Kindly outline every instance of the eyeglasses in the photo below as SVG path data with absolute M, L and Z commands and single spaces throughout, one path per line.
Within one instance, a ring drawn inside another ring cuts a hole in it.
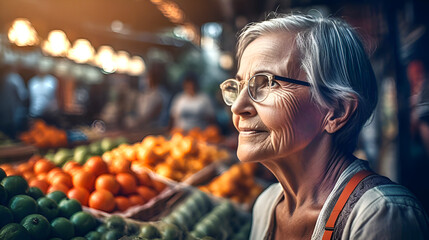
M 256 102 L 261 102 L 265 100 L 268 96 L 271 90 L 272 85 L 274 80 L 282 81 L 305 86 L 309 86 L 311 85 L 307 82 L 293 79 L 274 75 L 267 73 L 258 73 L 251 77 L 248 81 L 248 93 L 252 100 Z M 245 84 L 245 80 L 241 82 L 235 79 L 228 79 L 219 85 L 222 92 L 223 99 L 228 106 L 231 106 L 238 97 L 241 91 L 242 86 Z

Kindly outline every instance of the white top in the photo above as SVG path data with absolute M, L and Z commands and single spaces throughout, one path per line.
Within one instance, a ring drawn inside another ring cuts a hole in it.
M 206 128 L 208 124 L 208 119 L 213 118 L 215 114 L 214 107 L 208 95 L 204 93 L 199 93 L 194 96 L 189 95 L 184 93 L 179 93 L 173 100 L 171 110 L 171 116 L 174 120 L 174 126 L 184 130 L 189 130 L 195 127 L 198 127 L 202 129 Z
M 30 116 L 34 117 L 38 117 L 42 116 L 46 114 L 52 114 L 58 110 L 58 105 L 56 97 L 57 85 L 57 79 L 53 76 L 48 74 L 43 76 L 37 75 L 30 79 L 28 84 L 30 99 L 30 109 L 29 107 Z
M 364 240 L 373 239 L 429 239 L 429 221 L 428 217 L 421 206 L 416 199 L 404 186 L 390 184 L 375 187 L 366 191 L 358 201 L 349 216 L 343 232 L 342 239 L 360 239 Z M 256 201 L 253 211 L 253 221 L 250 239 L 255 240 L 267 239 L 267 234 L 269 230 L 270 224 L 274 219 L 274 212 L 276 206 L 282 198 L 283 190 L 279 183 L 275 183 L 265 190 Z M 338 180 L 322 208 L 317 220 L 311 240 L 322 239 L 324 232 L 324 227 L 330 215 L 333 208 L 343 189 L 354 174 L 361 170 L 369 169 L 366 161 L 360 160 L 355 160 L 341 175 Z

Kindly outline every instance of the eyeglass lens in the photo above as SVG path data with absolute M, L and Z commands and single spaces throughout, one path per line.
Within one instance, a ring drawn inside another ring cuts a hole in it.
M 269 93 L 270 88 L 269 85 L 269 80 L 267 76 L 263 75 L 256 75 L 249 80 L 248 89 L 249 87 L 249 93 L 252 98 L 256 101 L 260 101 L 264 100 Z

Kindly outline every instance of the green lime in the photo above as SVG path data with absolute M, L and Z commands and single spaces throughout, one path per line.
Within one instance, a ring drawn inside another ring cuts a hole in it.
M 172 240 L 179 239 L 181 234 L 181 232 L 179 228 L 176 225 L 172 224 L 164 223 L 160 228 L 160 230 L 162 237 L 163 240 Z
M 86 212 L 81 211 L 76 213 L 71 216 L 70 220 L 74 226 L 76 231 L 76 235 L 80 236 L 84 236 L 85 235 L 89 232 L 95 229 L 97 222 L 96 224 L 96 219 L 91 214 Z
M 34 199 L 29 196 L 25 195 L 16 195 L 10 199 L 8 207 L 11 210 L 14 217 L 14 221 L 19 222 L 25 217 L 28 215 L 37 213 L 37 207 L 38 209 L 37 203 Z
M 129 236 L 138 234 L 139 230 L 139 228 L 138 224 L 130 222 L 128 223 L 127 224 L 126 231 L 126 235 L 128 235 Z
M 27 190 L 28 190 L 29 186 L 27 182 L 24 178 L 20 176 L 15 175 L 13 176 L 9 176 L 4 178 L 1 182 L 1 184 L 5 189 L 9 198 L 9 199 L 16 195 L 22 194 L 26 194 Z
M 102 234 L 96 231 L 92 231 L 88 233 L 85 236 L 86 239 L 91 240 L 100 240 L 102 238 Z
M 0 239 L 15 240 L 30 240 L 31 238 L 27 230 L 21 225 L 17 223 L 10 223 L 1 228 L 0 233 Z
M 161 237 L 161 235 L 159 231 L 154 225 L 147 223 L 145 224 L 143 224 L 140 228 L 140 232 L 139 237 L 148 238 L 150 239 L 155 238 Z
M 44 195 L 42 191 L 37 187 L 30 187 L 28 190 L 27 195 L 31 196 L 33 199 L 37 200 L 42 197 L 44 197 Z
M 71 238 L 75 235 L 75 232 L 73 224 L 67 219 L 63 217 L 59 217 L 54 219 L 51 223 L 51 237 L 57 237 L 62 239 L 67 240 Z
M 1 168 L 0 169 L 0 182 L 7 176 L 5 171 Z
M 54 238 L 49 238 L 49 240 L 63 240 L 63 239 L 56 237 L 52 237 Z
M 126 224 L 125 220 L 121 217 L 117 215 L 112 215 L 112 216 L 107 219 L 106 219 L 105 223 L 108 229 L 113 230 L 113 229 L 117 230 L 121 232 L 124 232 Z
M 50 221 L 58 216 L 59 212 L 58 206 L 56 202 L 53 200 L 47 197 L 42 197 L 37 200 L 38 208 L 38 212 L 42 215 L 44 216 Z
M 32 214 L 27 216 L 21 221 L 21 225 L 28 231 L 31 236 L 32 239 L 39 240 L 47 239 L 50 233 L 50 224 L 48 220 L 43 216 L 39 214 Z
M 112 229 L 114 230 L 109 230 L 103 234 L 101 239 L 104 240 L 116 240 L 121 238 L 124 234 L 121 232 L 117 230 Z
M 69 218 L 75 213 L 81 211 L 82 211 L 82 207 L 79 201 L 75 199 L 62 199 L 59 205 L 58 204 L 59 211 L 59 215 L 64 217 Z
M 109 230 L 105 224 L 101 224 L 103 225 L 98 226 L 96 230 L 98 232 L 102 234 L 108 231 Z
M 13 215 L 10 209 L 4 206 L 0 205 L 0 228 L 1 228 L 9 223 L 13 222 Z
M 78 237 L 74 237 L 70 240 L 86 240 L 86 238 L 84 237 L 76 236 Z
M 67 196 L 64 192 L 60 191 L 54 191 L 50 193 L 45 196 L 53 200 L 58 204 L 60 203 L 62 199 L 67 198 Z
M 8 197 L 7 193 L 5 189 L 1 184 L 0 187 L 0 203 L 1 205 L 5 205 L 7 202 Z

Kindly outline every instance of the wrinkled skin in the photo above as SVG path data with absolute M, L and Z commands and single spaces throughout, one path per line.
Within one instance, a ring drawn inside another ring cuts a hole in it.
M 267 98 L 262 103 L 254 103 L 247 94 L 247 86 L 230 109 L 233 113 L 233 122 L 239 133 L 238 157 L 242 161 L 262 161 L 266 159 L 286 157 L 291 154 L 302 149 L 321 132 L 323 116 L 321 112 L 312 101 L 309 87 L 278 81 Z M 237 76 L 238 80 L 246 80 L 255 74 L 264 72 L 306 81 L 305 74 L 300 69 L 299 62 L 295 61 L 297 55 L 293 49 L 292 37 L 288 36 L 275 37 L 265 36 L 257 39 L 246 48 L 243 54 Z M 292 46 L 287 48 L 282 46 Z
M 321 109 L 311 97 L 310 87 L 283 82 L 278 82 L 272 87 L 271 92 L 265 100 L 258 103 L 253 101 L 247 93 L 247 84 L 231 107 L 234 125 L 239 133 L 239 142 L 237 152 L 238 158 L 244 162 L 260 162 L 274 174 L 283 188 L 284 197 L 275 208 L 275 239 L 282 239 L 285 235 L 290 239 L 310 239 L 319 214 L 328 196 L 340 175 L 349 164 L 354 160 L 353 156 L 344 155 L 333 143 L 332 134 L 340 129 L 354 110 L 356 105 L 348 105 L 346 113 L 342 115 L 334 114 L 335 109 Z M 259 37 L 255 40 L 244 50 L 237 74 L 237 80 L 246 81 L 255 74 L 264 72 L 300 80 L 307 81 L 305 73 L 301 71 L 298 55 L 293 46 L 293 35 L 286 33 L 275 33 Z

